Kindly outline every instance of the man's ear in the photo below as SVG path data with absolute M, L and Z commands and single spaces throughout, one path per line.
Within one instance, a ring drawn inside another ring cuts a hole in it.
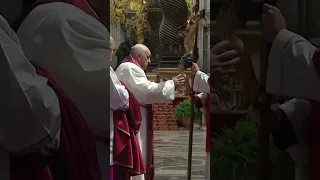
M 142 55 L 138 54 L 136 56 L 136 60 L 139 61 L 140 61 L 141 58 L 139 57 Z

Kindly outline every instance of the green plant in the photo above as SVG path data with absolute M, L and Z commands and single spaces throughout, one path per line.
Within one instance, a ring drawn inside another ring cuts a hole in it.
M 189 99 L 185 99 L 185 100 L 181 102 L 176 106 L 175 111 L 175 116 L 176 120 L 183 120 L 190 119 L 191 115 L 191 101 Z M 195 116 L 195 120 L 200 120 L 202 115 L 200 111 L 200 110 L 195 107 L 194 110 Z
M 257 127 L 253 124 L 247 121 L 240 121 L 232 128 L 227 128 L 223 129 L 222 133 L 218 135 L 214 140 L 214 145 L 211 149 L 211 179 L 236 180 L 256 180 L 258 176 L 258 162 L 259 154 L 258 135 L 258 131 Z M 287 153 L 283 152 L 279 150 L 274 146 L 270 142 L 270 156 L 272 163 L 272 175 L 271 180 L 277 180 L 284 179 L 289 180 L 294 179 L 294 169 L 293 162 Z

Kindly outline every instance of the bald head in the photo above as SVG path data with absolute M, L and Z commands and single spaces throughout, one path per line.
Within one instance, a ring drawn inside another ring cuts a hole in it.
M 112 58 L 115 52 L 115 43 L 114 39 L 110 36 L 110 61 L 112 61 Z
M 151 61 L 150 62 L 151 53 L 148 47 L 142 44 L 137 44 L 133 46 L 132 46 L 131 50 L 130 55 L 138 62 L 142 69 L 146 69 Z
M 143 44 L 137 44 L 133 46 L 132 46 L 130 54 L 133 55 L 141 53 L 150 52 L 149 48 Z

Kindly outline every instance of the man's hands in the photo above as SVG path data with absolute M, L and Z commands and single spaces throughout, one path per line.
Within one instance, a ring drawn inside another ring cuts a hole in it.
M 282 30 L 287 28 L 286 22 L 282 14 L 278 8 L 274 6 L 268 4 L 264 4 L 263 9 L 263 13 L 261 21 L 262 31 L 262 33 L 266 40 L 267 40 L 270 42 L 272 42 L 275 38 L 278 33 Z
M 240 53 L 232 47 L 231 43 L 228 41 L 222 41 L 218 43 L 211 49 L 211 73 L 217 72 L 221 72 L 228 69 L 233 66 L 240 62 Z
M 212 85 L 215 83 L 215 78 L 218 81 L 221 75 L 225 73 L 232 72 L 236 71 L 238 76 L 241 80 L 242 88 L 243 95 L 248 99 L 250 104 L 253 104 L 256 98 L 256 94 L 257 94 L 260 86 L 255 76 L 254 70 L 252 65 L 251 58 L 249 54 L 245 53 L 243 43 L 240 38 L 239 40 L 235 35 L 231 41 L 223 41 L 215 45 L 211 50 L 211 73 L 215 73 Z
M 184 84 L 186 77 L 184 75 L 180 74 L 179 75 L 172 78 L 173 83 L 174 81 L 175 86 L 180 86 Z

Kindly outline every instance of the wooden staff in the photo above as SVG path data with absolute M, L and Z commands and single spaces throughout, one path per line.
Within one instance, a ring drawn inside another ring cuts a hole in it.
M 191 114 L 189 132 L 189 138 L 188 157 L 188 167 L 187 176 L 187 180 L 191 180 L 192 162 L 192 156 L 193 138 L 193 132 L 195 116 L 194 110 L 195 104 L 195 92 L 193 91 L 194 81 L 194 75 L 192 75 L 191 82 Z M 195 41 L 194 45 L 193 52 L 195 55 L 195 62 L 197 62 L 199 57 L 198 52 L 197 42 L 198 36 L 198 24 L 195 33 Z M 195 14 L 197 14 L 199 9 L 199 1 L 197 0 L 196 6 L 198 6 L 194 9 L 196 9 Z

